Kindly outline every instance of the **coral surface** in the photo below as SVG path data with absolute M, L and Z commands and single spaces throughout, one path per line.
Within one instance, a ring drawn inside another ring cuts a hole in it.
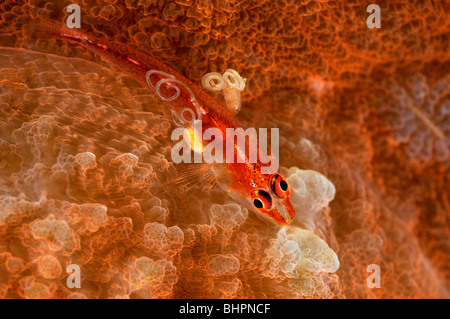
M 381 28 L 367 28 L 367 1 L 277 0 L 76 0 L 72 1 L 3 0 L 0 7 L 0 298 L 438 298 L 450 298 L 450 50 L 449 1 L 377 1 L 381 8 Z M 203 74 L 234 69 L 248 80 L 242 95 L 242 109 L 237 117 L 244 127 L 280 127 L 280 163 L 291 187 L 291 199 L 298 215 L 288 227 L 273 226 L 237 204 L 217 186 L 207 190 L 195 186 L 185 189 L 176 182 L 179 172 L 170 155 L 173 143 L 169 137 L 174 126 L 169 111 L 150 90 L 87 50 L 61 40 L 32 38 L 25 27 L 39 17 L 64 21 L 69 14 L 65 7 L 74 2 L 81 7 L 81 28 L 87 33 L 136 48 L 157 58 L 200 85 Z M 67 287 L 68 265 L 80 265 L 81 288 Z M 381 288 L 372 288 L 367 283 L 372 263 L 380 266 Z

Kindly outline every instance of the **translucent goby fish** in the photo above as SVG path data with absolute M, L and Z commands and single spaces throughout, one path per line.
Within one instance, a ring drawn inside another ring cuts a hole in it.
M 168 66 L 140 51 L 132 48 L 83 33 L 80 29 L 71 29 L 59 22 L 47 21 L 32 24 L 28 30 L 34 37 L 63 39 L 82 46 L 94 52 L 107 61 L 113 64 L 145 86 L 154 91 L 166 104 L 171 109 L 176 125 L 187 128 L 188 132 L 193 132 L 194 124 L 201 121 L 201 135 L 209 128 L 215 128 L 221 131 L 224 140 L 222 150 L 216 150 L 217 154 L 225 156 L 226 150 L 226 145 L 233 145 L 234 153 L 239 155 L 243 161 L 225 161 L 210 164 L 218 185 L 225 191 L 237 202 L 257 214 L 279 225 L 287 225 L 293 220 L 295 213 L 289 198 L 290 188 L 286 179 L 276 172 L 268 173 L 262 173 L 263 164 L 259 157 L 256 162 L 249 159 L 249 139 L 245 137 L 245 144 L 237 143 L 240 137 L 226 135 L 227 128 L 239 129 L 241 126 L 230 111 L 218 102 L 201 88 Z M 206 146 L 206 142 L 201 139 L 201 147 Z M 227 143 L 226 139 L 233 138 L 232 143 Z M 256 144 L 258 154 L 261 147 Z

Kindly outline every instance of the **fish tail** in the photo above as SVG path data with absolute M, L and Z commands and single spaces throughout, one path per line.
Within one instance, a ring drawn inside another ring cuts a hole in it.
M 82 39 L 82 33 L 76 30 L 68 27 L 63 23 L 59 21 L 55 20 L 45 19 L 38 19 L 32 21 L 24 27 L 25 32 L 32 38 L 47 39 L 53 38 L 62 39 L 66 39 L 73 40 Z

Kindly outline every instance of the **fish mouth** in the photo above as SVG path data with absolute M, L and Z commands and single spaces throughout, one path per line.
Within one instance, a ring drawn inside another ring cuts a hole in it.
M 271 209 L 268 213 L 277 223 L 278 224 L 283 226 L 287 225 L 292 222 L 295 216 L 295 211 L 292 206 L 289 200 L 284 201 L 284 202 L 275 204 L 273 209 Z

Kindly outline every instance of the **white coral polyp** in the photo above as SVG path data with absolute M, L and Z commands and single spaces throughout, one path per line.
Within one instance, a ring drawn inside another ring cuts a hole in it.
M 296 266 L 296 267 L 299 272 L 306 271 L 313 273 L 317 273 L 323 271 L 330 273 L 336 272 L 339 268 L 340 264 L 337 255 L 327 244 L 327 243 L 314 233 L 310 231 L 296 227 L 292 227 L 287 230 L 287 238 L 297 243 L 299 249 L 302 253 L 301 257 Z
M 290 188 L 290 199 L 296 213 L 296 218 L 300 220 L 305 224 L 308 225 L 313 222 L 314 215 L 323 208 L 328 206 L 329 203 L 334 199 L 336 191 L 335 187 L 332 182 L 327 179 L 324 175 L 312 170 L 302 170 L 296 167 L 292 167 L 285 172 Z

